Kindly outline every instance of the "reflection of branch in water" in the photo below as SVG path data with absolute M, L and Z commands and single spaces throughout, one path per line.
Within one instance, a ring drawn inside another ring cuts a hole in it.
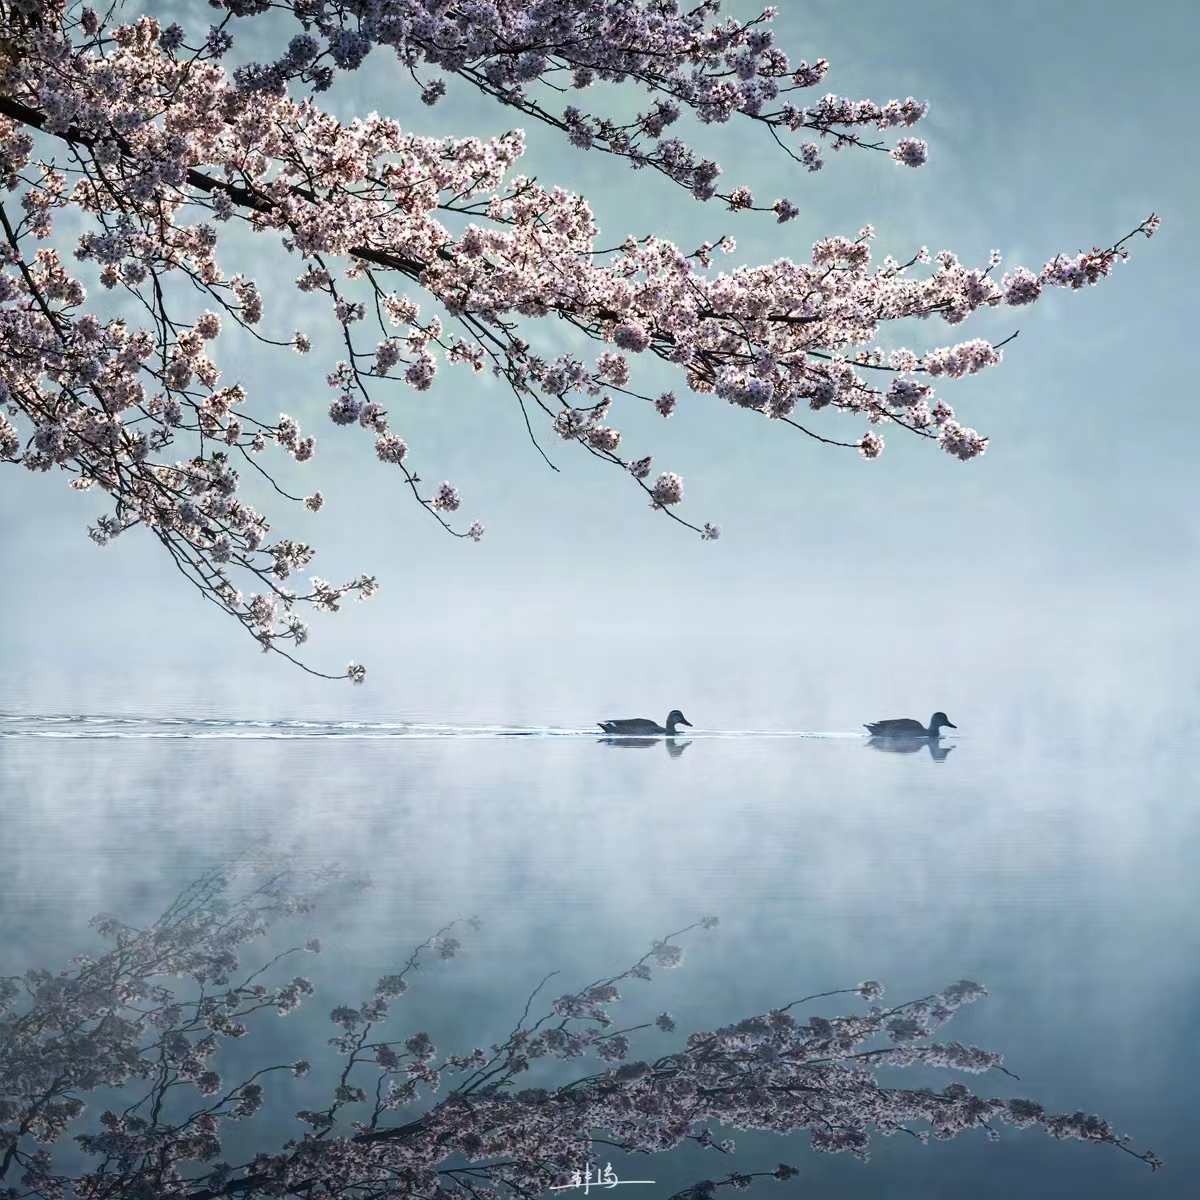
M 691 743 L 690 739 L 682 741 L 674 738 L 646 737 L 609 737 L 598 739 L 598 743 L 610 746 L 633 747 L 649 747 L 661 743 L 665 744 L 670 757 L 678 758 Z
M 901 738 L 872 736 L 867 739 L 866 745 L 876 750 L 890 753 L 913 754 L 927 746 L 933 761 L 943 763 L 955 746 L 942 743 L 941 738 Z
M 814 1149 L 867 1156 L 872 1129 L 928 1137 L 911 1126 L 926 1125 L 940 1138 L 979 1128 L 995 1139 L 999 1125 L 1040 1126 L 1049 1136 L 1109 1145 L 1156 1168 L 1162 1160 L 1136 1150 L 1095 1114 L 1052 1114 L 1032 1100 L 979 1098 L 958 1081 L 941 1091 L 896 1086 L 896 1067 L 1008 1073 L 997 1053 L 929 1035 L 987 990 L 964 979 L 914 1001 L 880 1005 L 885 988 L 875 981 L 809 995 L 734 1024 L 684 1037 L 664 1056 L 651 1040 L 677 1028 L 669 1012 L 647 1022 L 615 1027 L 610 1009 L 652 972 L 683 965 L 683 935 L 718 923 L 710 916 L 658 939 L 635 963 L 534 1008 L 553 971 L 530 992 L 516 1026 L 501 1045 L 454 1055 L 410 1027 L 388 1028 L 390 1002 L 407 991 L 424 962 L 457 957 L 459 921 L 446 925 L 379 980 L 370 999 L 329 1013 L 338 1035 L 313 1046 L 335 1061 L 314 1064 L 328 1084 L 323 1106 L 294 1114 L 311 1132 L 302 1143 L 266 1141 L 245 1165 L 192 1168 L 197 1153 L 216 1157 L 227 1134 L 246 1142 L 245 1128 L 262 1108 L 266 1074 L 279 1103 L 311 1101 L 312 1091 L 288 1088 L 311 1072 L 308 1060 L 285 1052 L 277 1033 L 259 1061 L 235 1070 L 225 1044 L 296 1008 L 316 990 L 280 962 L 301 951 L 284 950 L 260 967 L 239 967 L 237 953 L 272 925 L 310 907 L 279 875 L 236 896 L 217 870 L 186 890 L 153 926 L 138 929 L 107 916 L 94 924 L 109 945 L 59 973 L 0 979 L 0 1003 L 6 1010 L 0 1068 L 10 1138 L 0 1164 L 0 1184 L 19 1172 L 31 1195 L 172 1196 L 184 1200 L 264 1200 L 283 1194 L 358 1200 L 362 1178 L 386 1178 L 376 1197 L 519 1200 L 540 1194 L 583 1165 L 602 1144 L 631 1154 L 660 1155 L 691 1142 L 712 1146 L 711 1126 L 787 1135 L 807 1131 Z M 85 1110 L 79 1095 L 102 1088 L 127 1092 L 93 1131 L 75 1138 L 92 1171 L 77 1178 L 47 1150 Z M 515 1090 L 538 1059 L 571 1063 L 573 1078 L 555 1085 Z M 854 1002 L 854 1016 L 803 1018 L 799 1006 L 837 996 Z M 724 1184 L 739 1191 L 747 1177 L 744 1152 Z M 200 1094 L 168 1106 L 185 1080 Z M 770 1173 L 784 1181 L 798 1172 L 782 1163 Z M 710 1199 L 716 1183 L 690 1189 Z

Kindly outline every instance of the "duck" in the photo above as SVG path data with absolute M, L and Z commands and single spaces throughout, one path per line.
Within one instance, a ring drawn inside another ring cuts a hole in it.
M 679 724 L 691 727 L 691 723 L 684 716 L 680 710 L 675 709 L 669 713 L 664 728 L 648 718 L 618 719 L 599 722 L 599 727 L 606 733 L 625 736 L 652 736 L 665 734 L 674 738 Z
M 933 713 L 928 729 L 918 721 L 910 718 L 900 719 L 889 719 L 863 725 L 871 735 L 878 737 L 897 738 L 937 738 L 942 727 L 957 728 L 948 718 L 945 713 L 940 711 Z

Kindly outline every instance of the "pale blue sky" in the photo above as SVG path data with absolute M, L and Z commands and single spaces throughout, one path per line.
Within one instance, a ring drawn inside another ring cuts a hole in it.
M 550 132 L 530 128 L 527 169 L 589 196 L 608 244 L 653 230 L 688 244 L 729 231 L 739 243 L 728 264 L 807 255 L 815 238 L 875 224 L 875 254 L 906 258 L 921 244 L 982 262 L 991 248 L 1036 270 L 1054 253 L 1108 244 L 1157 210 L 1164 226 L 1101 286 L 949 327 L 931 321 L 915 330 L 914 349 L 1022 330 L 1001 367 L 942 391 L 962 419 L 993 437 L 986 457 L 965 465 L 893 429 L 883 459 L 872 464 L 685 389 L 670 422 L 618 406 L 612 423 L 685 480 L 688 516 L 721 524 L 726 537 L 711 546 L 652 512 L 618 472 L 544 439 L 562 473 L 552 475 L 527 443 L 519 414 L 501 390 L 448 370 L 428 398 L 396 390 L 388 407 L 424 478 L 451 478 L 489 530 L 480 546 L 448 539 L 405 497 L 360 432 L 336 429 L 321 417 L 331 395 L 322 377 L 337 355 L 289 284 L 300 265 L 265 236 L 221 260 L 258 278 L 267 298 L 266 328 L 286 335 L 300 323 L 314 333 L 314 355 L 247 355 L 231 337 L 217 343 L 228 382 L 240 377 L 263 412 L 299 414 L 319 443 L 301 486 L 326 492 L 323 513 L 289 515 L 275 526 L 318 544 L 315 572 L 331 579 L 368 569 L 384 586 L 372 603 L 314 623 L 310 659 L 321 667 L 365 660 L 372 674 L 362 690 L 297 677 L 189 592 L 148 537 L 133 535 L 102 552 L 85 539 L 95 500 L 12 467 L 1 475 L 0 707 L 101 710 L 163 707 L 263 714 L 372 713 L 583 723 L 610 706 L 651 713 L 678 704 L 700 725 L 740 724 L 739 713 L 778 726 L 848 728 L 884 709 L 984 708 L 996 690 L 1072 688 L 1156 707 L 1161 683 L 1180 684 L 1170 638 L 1191 630 L 1198 530 L 1184 365 L 1193 336 L 1196 245 L 1186 222 L 1196 194 L 1194 47 L 1200 21 L 1189 3 L 1114 4 L 863 0 L 848 22 L 841 4 L 784 4 L 777 37 L 793 58 L 830 58 L 829 90 L 852 97 L 928 99 L 929 166 L 914 172 L 867 152 L 831 156 L 823 172 L 809 176 L 737 124 L 703 133 L 730 177 L 751 184 L 761 201 L 789 194 L 803 209 L 795 223 L 698 204 L 660 180 L 569 149 Z M 502 132 L 507 113 L 460 87 L 429 111 L 379 54 L 329 101 L 342 116 L 374 108 L 429 133 Z M 861 421 L 822 413 L 821 431 L 857 437 Z

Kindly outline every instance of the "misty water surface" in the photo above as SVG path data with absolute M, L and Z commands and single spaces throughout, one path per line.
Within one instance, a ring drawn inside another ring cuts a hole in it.
M 564 991 L 634 962 L 653 940 L 711 912 L 722 918 L 717 930 L 688 936 L 686 964 L 629 994 L 629 1016 L 672 1011 L 683 1030 L 708 1028 L 813 993 L 877 977 L 897 1002 L 965 977 L 987 984 L 991 995 L 961 1013 L 946 1034 L 1002 1052 L 1020 1079 L 966 1077 L 984 1094 L 1027 1094 L 1055 1110 L 1098 1112 L 1168 1161 L 1158 1176 L 1120 1153 L 1008 1130 L 995 1146 L 973 1135 L 925 1148 L 903 1138 L 877 1139 L 871 1164 L 809 1154 L 804 1139 L 745 1138 L 754 1169 L 795 1161 L 815 1194 L 863 1197 L 972 1194 L 981 1197 L 1191 1195 L 1200 1161 L 1190 1131 L 1200 979 L 1195 758 L 1183 724 L 1126 737 L 1070 726 L 991 737 L 951 710 L 960 727 L 945 755 L 879 753 L 846 728 L 792 736 L 710 735 L 642 745 L 611 745 L 576 728 L 365 721 L 291 723 L 136 719 L 44 722 L 10 714 L 0 724 L 5 970 L 60 963 L 92 944 L 85 920 L 101 908 L 132 920 L 152 917 L 179 887 L 208 867 L 270 850 L 295 863 L 369 872 L 371 889 L 334 896 L 309 922 L 326 947 L 310 968 L 319 994 L 294 1020 L 267 1028 L 265 1043 L 321 1063 L 329 1008 L 358 1000 L 417 943 L 454 916 L 480 916 L 462 957 L 420 975 L 398 1018 L 462 1050 L 503 1038 L 535 983 L 556 968 Z M 657 1160 L 623 1172 L 673 1188 L 728 1169 L 697 1154 Z M 855 1004 L 823 1001 L 826 1015 Z M 280 1108 L 278 1132 L 293 1135 Z

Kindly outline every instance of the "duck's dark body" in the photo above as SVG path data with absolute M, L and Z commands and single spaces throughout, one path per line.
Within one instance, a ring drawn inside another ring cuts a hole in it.
M 865 725 L 870 734 L 877 737 L 892 738 L 937 738 L 942 727 L 958 728 L 951 723 L 943 712 L 937 712 L 932 716 L 928 729 L 915 719 L 887 719 Z
M 631 736 L 661 735 L 666 733 L 666 729 L 650 719 L 623 719 L 611 720 L 598 723 L 600 728 L 606 733 Z
M 672 710 L 667 719 L 666 726 L 661 726 L 652 720 L 644 718 L 617 719 L 599 722 L 599 726 L 604 732 L 615 735 L 640 737 L 663 735 L 675 736 L 677 725 L 692 726 L 679 710 Z
M 923 738 L 929 736 L 928 729 L 918 721 L 914 719 L 892 719 L 866 724 L 865 728 L 874 736 L 893 738 Z

